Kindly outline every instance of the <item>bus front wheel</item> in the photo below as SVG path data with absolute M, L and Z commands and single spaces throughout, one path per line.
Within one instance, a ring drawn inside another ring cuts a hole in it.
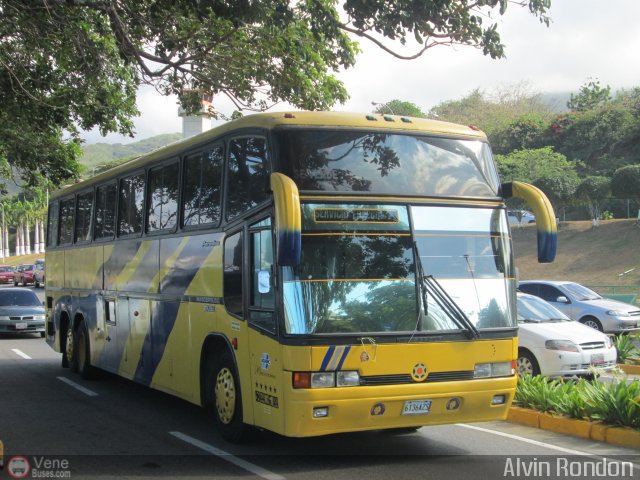
M 239 388 L 239 384 L 237 372 L 229 352 L 227 351 L 216 357 L 210 372 L 209 388 L 212 389 L 212 404 L 215 422 L 222 436 L 228 441 L 236 443 L 241 442 L 245 434 L 246 427 L 243 422 L 242 411 L 242 401 Z

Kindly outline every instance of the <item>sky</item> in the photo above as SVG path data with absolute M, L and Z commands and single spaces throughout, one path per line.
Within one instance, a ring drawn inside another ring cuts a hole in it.
M 369 112 L 376 108 L 371 102 L 384 103 L 394 99 L 413 102 L 425 112 L 443 101 L 459 99 L 477 88 L 490 94 L 498 89 L 522 83 L 533 93 L 577 92 L 581 85 L 592 79 L 598 79 L 602 85 L 610 85 L 613 90 L 640 86 L 640 29 L 637 22 L 640 17 L 640 0 L 552 0 L 550 26 L 546 27 L 525 8 L 510 5 L 505 16 L 498 19 L 502 43 L 506 45 L 506 59 L 495 60 L 484 56 L 480 50 L 469 47 L 435 47 L 416 60 L 407 61 L 399 60 L 363 40 L 359 42 L 363 51 L 357 58 L 355 66 L 338 74 L 351 96 L 344 105 L 336 104 L 334 110 L 344 111 Z M 163 97 L 151 88 L 143 88 L 138 94 L 138 107 L 142 116 L 134 118 L 137 135 L 133 138 L 112 134 L 102 138 L 96 130 L 82 135 L 88 145 L 99 142 L 127 143 L 164 133 L 182 132 L 182 125 L 175 97 Z M 214 107 L 229 116 L 234 110 L 228 101 L 214 99 Z M 285 110 L 289 108 L 285 103 L 271 110 Z

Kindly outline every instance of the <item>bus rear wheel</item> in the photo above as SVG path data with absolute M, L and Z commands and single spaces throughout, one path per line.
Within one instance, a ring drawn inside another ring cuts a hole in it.
M 242 411 L 242 401 L 240 392 L 237 372 L 229 352 L 225 352 L 215 358 L 210 374 L 209 388 L 212 388 L 212 404 L 215 422 L 218 429 L 225 440 L 236 443 L 241 442 L 245 436 L 246 432 L 246 427 L 243 422 Z
M 66 368 L 68 367 L 73 372 L 77 371 L 77 364 L 76 343 L 75 334 L 71 325 L 69 325 L 66 329 L 63 334 L 62 357 L 62 366 Z
M 94 376 L 95 370 L 91 363 L 89 335 L 88 334 L 88 330 L 84 321 L 82 321 L 79 326 L 77 332 L 76 357 L 77 355 L 77 371 L 84 379 L 92 379 Z

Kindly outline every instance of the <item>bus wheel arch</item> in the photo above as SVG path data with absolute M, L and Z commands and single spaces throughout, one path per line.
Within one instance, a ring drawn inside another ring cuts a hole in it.
M 67 368 L 74 369 L 75 358 L 75 344 L 73 326 L 68 313 L 65 309 L 60 312 L 60 336 L 59 340 L 60 344 L 60 350 L 62 353 L 62 367 Z
M 518 351 L 517 365 L 517 369 L 518 375 L 522 376 L 525 374 L 529 374 L 533 376 L 540 374 L 540 369 L 539 364 L 535 356 L 532 352 L 525 348 L 519 348 Z
M 203 406 L 212 413 L 217 428 L 225 440 L 236 443 L 241 442 L 245 436 L 247 428 L 243 421 L 243 406 L 238 371 L 234 356 L 228 340 L 222 336 L 212 335 L 207 338 L 203 347 L 201 359 L 201 394 Z

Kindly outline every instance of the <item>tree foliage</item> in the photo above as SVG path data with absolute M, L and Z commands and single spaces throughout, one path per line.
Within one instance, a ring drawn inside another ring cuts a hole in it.
M 494 59 L 505 55 L 498 29 L 498 20 L 510 4 L 527 7 L 531 14 L 547 25 L 550 0 L 449 0 L 422 2 L 411 0 L 376 1 L 354 0 L 265 0 L 229 2 L 220 0 L 37 0 L 0 0 L 0 141 L 2 158 L 28 177 L 34 172 L 57 182 L 78 172 L 76 165 L 78 128 L 133 134 L 132 118 L 136 115 L 136 89 L 142 84 L 151 84 L 162 94 L 177 94 L 188 111 L 199 109 L 201 95 L 229 97 L 239 109 L 263 110 L 273 103 L 284 101 L 304 109 L 326 109 L 348 97 L 344 85 L 334 76 L 340 69 L 353 67 L 359 48 L 353 37 L 370 41 L 400 58 L 416 58 L 435 46 L 457 44 L 475 46 Z M 48 162 L 45 146 L 64 162 Z M 416 53 L 406 54 L 403 50 L 413 47 Z
M 575 170 L 576 162 L 569 161 L 565 156 L 560 153 L 554 151 L 552 147 L 546 147 L 538 149 L 517 150 L 507 155 L 496 155 L 496 160 L 500 175 L 503 181 L 511 181 L 516 180 L 530 183 L 534 183 L 542 178 L 547 178 L 563 176 L 571 177 L 577 182 L 578 176 Z
M 603 106 L 611 102 L 612 99 L 610 86 L 601 87 L 599 80 L 592 80 L 581 86 L 579 92 L 576 94 L 571 94 L 570 99 L 567 103 L 567 107 L 571 110 L 575 111 L 582 112 Z
M 612 193 L 617 196 L 623 198 L 634 198 L 640 206 L 640 164 L 636 164 L 634 165 L 629 165 L 616 170 L 612 178 L 611 185 Z
M 590 176 L 583 179 L 576 190 L 577 197 L 586 200 L 589 205 L 589 212 L 592 218 L 597 218 L 599 213 L 599 203 L 609 196 L 611 191 L 611 179 L 603 176 Z
M 579 180 L 577 175 L 557 174 L 555 175 L 545 176 L 538 179 L 533 184 L 542 190 L 546 194 L 556 213 L 569 204 L 573 199 L 579 184 Z
M 539 94 L 532 92 L 527 83 L 521 83 L 498 88 L 491 95 L 478 89 L 474 90 L 460 100 L 452 100 L 443 102 L 430 109 L 430 115 L 451 122 L 469 125 L 475 125 L 492 138 L 493 134 L 503 129 L 524 117 L 546 119 L 550 119 L 553 115 L 551 109 L 541 99 Z
M 406 116 L 421 118 L 425 118 L 428 116 L 417 105 L 411 102 L 395 99 L 383 104 L 376 104 L 375 113 L 382 114 L 388 114 Z

